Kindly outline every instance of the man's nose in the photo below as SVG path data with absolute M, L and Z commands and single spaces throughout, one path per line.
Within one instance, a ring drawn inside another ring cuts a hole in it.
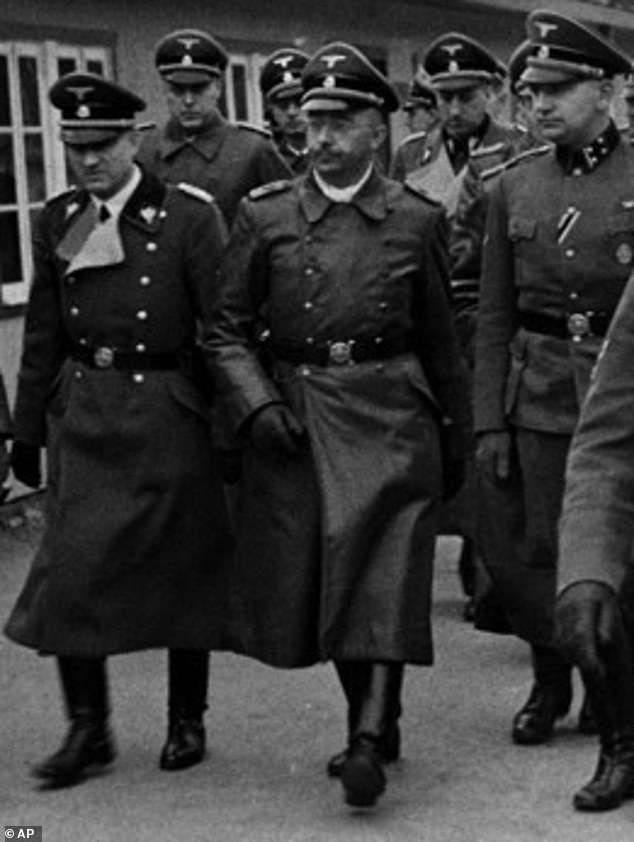
M 88 167 L 93 166 L 98 163 L 99 159 L 98 153 L 91 149 L 87 149 L 82 152 L 81 159 L 83 166 Z
M 185 90 L 183 98 L 185 103 L 188 105 L 192 105 L 195 101 L 195 95 L 193 91 L 189 90 Z

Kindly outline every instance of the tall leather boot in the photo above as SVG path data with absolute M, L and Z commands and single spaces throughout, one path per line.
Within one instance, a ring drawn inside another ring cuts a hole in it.
M 523 745 L 534 745 L 546 742 L 552 735 L 556 720 L 566 715 L 570 707 L 572 698 L 571 667 L 558 653 L 554 648 L 532 645 L 532 654 L 534 681 L 527 701 L 513 719 L 512 738 L 515 743 Z
M 622 624 L 617 631 L 615 646 L 604 654 L 604 672 L 600 674 L 584 674 L 583 678 L 599 730 L 600 746 L 598 762 L 593 778 L 574 795 L 573 802 L 576 809 L 582 811 L 603 811 L 616 808 L 626 799 L 634 797 L 634 672 L 629 641 Z
M 403 678 L 403 664 L 372 663 L 369 682 L 361 702 L 358 719 L 352 735 L 347 758 L 341 773 L 341 777 L 346 803 L 358 807 L 372 807 L 385 789 L 386 779 L 380 750 L 385 743 L 386 736 L 393 724 L 396 711 L 400 709 L 400 695 Z
M 327 765 L 327 772 L 330 777 L 339 778 L 348 757 L 350 744 L 358 723 L 361 704 L 370 682 L 372 671 L 372 663 L 362 661 L 350 662 L 336 662 L 335 667 L 348 704 L 347 724 L 348 728 L 348 743 L 347 747 L 331 757 Z M 398 723 L 402 710 L 400 697 L 404 671 L 402 665 L 394 665 L 400 667 L 398 686 L 394 691 L 388 725 L 377 747 L 380 759 L 385 765 L 395 762 L 400 757 L 400 731 Z
M 109 708 L 105 660 L 101 658 L 59 657 L 58 668 L 70 728 L 59 750 L 32 769 L 33 775 L 41 780 L 49 787 L 63 787 L 77 783 L 91 766 L 109 764 L 115 758 L 115 750 L 108 724 Z
M 204 757 L 206 748 L 206 737 L 203 722 L 203 714 L 207 707 L 207 696 L 209 665 L 209 653 L 205 650 L 169 650 L 168 657 L 168 730 L 167 739 L 160 754 L 159 765 L 161 769 L 170 771 L 184 769 L 201 762 Z

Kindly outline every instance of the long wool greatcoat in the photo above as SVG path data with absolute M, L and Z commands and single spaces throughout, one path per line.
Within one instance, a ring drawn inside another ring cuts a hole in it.
M 246 431 L 254 412 L 271 402 L 284 401 L 307 430 L 297 457 L 283 458 L 247 446 L 232 597 L 236 624 L 233 648 L 278 666 L 305 666 L 320 660 L 366 659 L 431 664 L 430 593 L 441 474 L 438 426 L 440 417 L 452 418 L 460 437 L 468 423 L 464 376 L 448 304 L 444 213 L 440 207 L 403 186 L 374 174 L 350 204 L 333 204 L 318 189 L 310 175 L 256 190 L 242 202 L 223 265 L 209 341 L 219 390 L 226 400 L 236 429 Z M 274 356 L 277 343 L 289 340 L 305 348 L 330 340 L 400 338 L 412 332 L 415 348 L 390 359 L 340 365 L 289 364 Z M 270 353 L 258 354 L 257 337 L 263 317 L 268 324 Z
M 215 206 L 176 188 L 167 188 L 153 177 L 144 177 L 122 212 L 118 227 L 123 252 L 116 258 L 89 258 L 77 270 L 67 261 L 77 223 L 90 201 L 86 194 L 74 190 L 48 202 L 40 218 L 34 243 L 35 275 L 27 315 L 15 417 L 15 438 L 48 449 L 48 510 L 46 530 L 26 582 L 5 628 L 9 637 L 26 646 L 61 655 L 100 655 L 152 647 L 208 648 L 218 645 L 224 599 L 221 582 L 231 545 L 227 516 L 210 437 L 209 410 L 198 383 L 186 367 L 134 371 L 92 367 L 74 358 L 76 350 L 103 346 L 149 355 L 175 355 L 193 344 L 197 321 L 204 321 L 217 264 L 226 239 L 223 221 Z M 81 265 L 81 251 L 74 265 Z
M 250 125 L 229 123 L 218 114 L 202 131 L 188 138 L 176 120 L 170 119 L 164 127 L 148 132 L 138 154 L 139 163 L 148 171 L 171 183 L 187 182 L 205 190 L 213 196 L 229 227 L 231 226 L 240 200 L 249 190 L 265 183 L 292 176 L 291 169 L 276 149 L 268 133 Z

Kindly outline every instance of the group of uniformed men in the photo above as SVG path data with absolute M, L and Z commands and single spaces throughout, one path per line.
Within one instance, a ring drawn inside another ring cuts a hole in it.
M 457 32 L 432 42 L 403 105 L 414 133 L 395 151 L 387 179 L 377 164 L 398 99 L 389 81 L 354 46 L 336 41 L 308 56 L 293 48 L 277 50 L 265 63 L 260 81 L 276 146 L 260 129 L 226 121 L 218 108 L 228 55 L 217 39 L 197 29 L 172 32 L 157 45 L 156 62 L 170 115 L 167 125 L 142 135 L 135 119 L 146 103 L 127 89 L 88 73 L 59 78 L 49 93 L 78 186 L 46 203 L 34 235 L 34 271 L 12 429 L 5 401 L 0 402 L 0 437 L 13 437 L 10 466 L 24 484 L 39 487 L 41 448 L 47 455 L 47 529 L 5 630 L 12 640 L 56 657 L 70 726 L 61 748 L 33 769 L 45 786 L 67 786 L 114 757 L 105 659 L 111 654 L 153 647 L 168 648 L 168 736 L 159 758 L 163 770 L 185 769 L 204 757 L 209 650 L 228 649 L 285 668 L 333 660 L 348 705 L 348 742 L 326 767 L 352 806 L 373 806 L 386 787 L 385 766 L 399 758 L 403 665 L 433 663 L 430 608 L 434 540 L 448 517 L 464 539 L 463 576 L 479 628 L 514 633 L 530 643 L 535 678 L 528 701 L 512 720 L 516 744 L 545 743 L 571 704 L 571 666 L 580 666 L 586 692 L 579 729 L 600 735 L 597 773 L 574 797 L 577 809 L 608 810 L 634 794 L 634 683 L 630 650 L 632 602 L 628 579 L 632 528 L 634 391 L 627 353 L 634 342 L 632 291 L 624 292 L 634 264 L 634 151 L 611 117 L 616 77 L 630 74 L 630 60 L 590 29 L 551 11 L 529 14 L 526 37 L 505 68 L 484 46 Z M 500 122 L 498 96 L 507 77 L 522 125 Z M 560 551 L 557 533 L 572 442 Z M 619 313 L 597 366 L 605 334 L 617 307 Z M 577 439 L 572 438 L 596 367 Z

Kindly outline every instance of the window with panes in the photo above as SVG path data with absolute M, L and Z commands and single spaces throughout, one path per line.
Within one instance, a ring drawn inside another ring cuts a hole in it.
M 60 75 L 77 70 L 83 70 L 109 76 L 111 68 L 110 50 L 106 47 L 69 45 L 53 41 L 0 41 L 0 303 L 5 307 L 23 304 L 27 297 L 32 260 L 31 249 L 31 233 L 34 219 L 47 197 L 63 190 L 69 182 L 62 146 L 58 139 L 57 118 L 47 103 L 47 90 Z

